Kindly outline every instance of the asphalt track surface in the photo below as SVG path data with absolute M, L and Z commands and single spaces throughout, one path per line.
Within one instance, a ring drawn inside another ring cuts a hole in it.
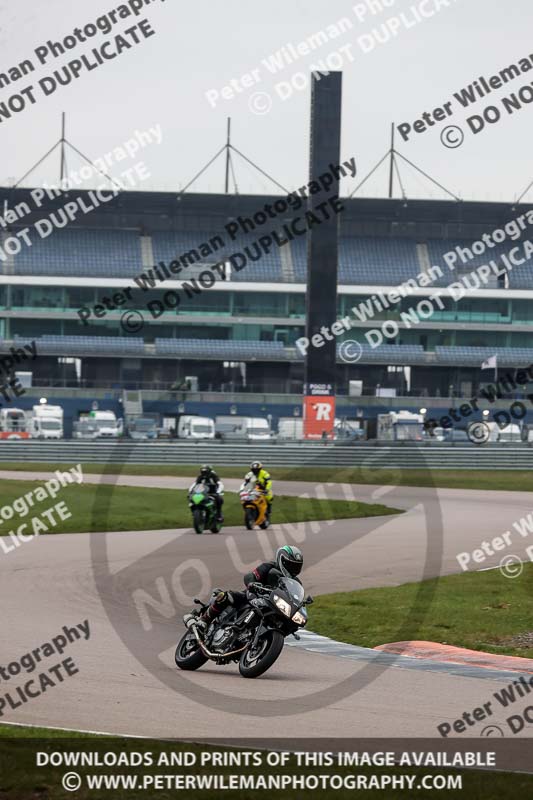
M 238 574 L 271 555 L 274 547 L 287 541 L 300 544 L 305 553 L 304 586 L 312 594 L 398 584 L 458 572 L 457 552 L 468 551 L 510 529 L 513 523 L 533 511 L 533 495 L 526 493 L 335 484 L 320 488 L 318 494 L 333 498 L 351 497 L 405 509 L 404 515 L 273 527 L 267 532 L 248 532 L 241 528 L 226 528 L 222 534 L 197 536 L 191 531 L 154 531 L 42 536 L 0 557 L 0 594 L 3 634 L 0 646 L 0 665 L 9 663 L 58 634 L 63 626 L 90 620 L 91 639 L 72 643 L 64 653 L 75 660 L 79 673 L 15 710 L 5 710 L 0 721 L 130 735 L 196 739 L 294 737 L 438 737 L 437 725 L 455 719 L 492 699 L 492 693 L 511 682 L 509 677 L 498 673 L 470 677 L 453 667 L 439 671 L 403 668 L 401 658 L 391 666 L 312 649 L 312 642 L 286 647 L 271 672 L 253 681 L 241 679 L 236 665 L 220 667 L 209 663 L 195 673 L 179 673 L 174 669 L 172 644 L 180 637 L 185 599 L 209 584 L 238 588 Z M 191 482 L 184 478 L 86 475 L 86 483 L 103 481 L 126 485 L 183 488 Z M 169 589 L 165 610 L 143 606 L 150 631 L 146 633 L 134 600 L 142 590 L 161 600 Z M 479 736 L 486 723 L 504 725 L 506 717 L 528 704 L 526 699 L 511 712 L 495 708 L 492 717 L 469 728 L 461 737 Z M 313 494 L 312 483 L 276 483 L 277 494 Z M 50 473 L 0 472 L 0 478 L 46 479 Z M 478 567 L 498 566 L 503 553 L 497 553 Z M 355 689 L 337 692 L 339 683 L 351 677 Z M 192 562 L 197 566 L 177 577 L 175 571 Z M 523 539 L 522 552 L 505 550 L 524 559 L 528 541 Z M 240 481 L 226 480 L 226 491 L 236 490 Z M 3 681 L 0 690 L 5 693 L 11 685 Z M 526 726 L 523 735 L 532 734 L 532 726 Z

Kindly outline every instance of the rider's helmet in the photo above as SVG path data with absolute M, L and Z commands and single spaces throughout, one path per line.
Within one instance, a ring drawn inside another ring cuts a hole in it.
M 258 476 L 262 468 L 262 463 L 258 461 L 254 461 L 251 465 L 251 470 L 255 476 Z
M 209 465 L 203 465 L 201 466 L 200 471 L 200 475 L 202 479 L 207 479 L 211 476 L 213 472 L 213 468 Z
M 303 564 L 303 555 L 300 549 L 294 546 L 286 545 L 279 548 L 276 553 L 276 564 L 281 572 L 292 577 L 296 577 L 301 571 Z

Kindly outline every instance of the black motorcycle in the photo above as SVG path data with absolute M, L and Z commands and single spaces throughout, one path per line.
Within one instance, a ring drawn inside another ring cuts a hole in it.
M 249 584 L 246 604 L 238 610 L 231 604 L 204 630 L 197 625 L 196 617 L 209 607 L 195 598 L 201 609 L 188 624 L 188 629 L 177 645 L 175 656 L 176 665 L 183 670 L 196 670 L 210 660 L 221 665 L 239 661 L 239 673 L 248 679 L 260 676 L 272 666 L 282 652 L 285 636 L 292 635 L 298 639 L 297 631 L 307 624 L 307 611 L 305 607 L 314 601 L 311 597 L 304 598 L 304 589 L 298 581 L 288 577 L 282 577 L 275 589 L 258 584 Z

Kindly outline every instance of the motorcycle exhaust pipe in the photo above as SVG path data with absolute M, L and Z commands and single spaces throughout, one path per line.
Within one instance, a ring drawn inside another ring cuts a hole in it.
M 237 650 L 222 654 L 211 653 L 205 646 L 200 637 L 198 633 L 196 624 L 193 620 L 189 626 L 189 630 L 192 630 L 197 640 L 199 645 L 204 652 L 207 657 L 215 659 L 222 658 L 226 658 L 237 654 L 244 651 L 246 649 L 247 645 Z

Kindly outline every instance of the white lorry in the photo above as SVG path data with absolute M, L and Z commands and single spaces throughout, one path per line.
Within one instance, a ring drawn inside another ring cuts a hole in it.
M 264 441 L 268 441 L 273 438 L 269 422 L 264 418 L 257 418 L 229 415 L 231 416 L 217 416 L 215 422 L 215 430 L 218 437 L 227 440 Z
M 206 440 L 215 438 L 215 422 L 210 418 L 193 415 L 183 415 L 179 417 L 177 424 L 177 437 L 181 439 Z
M 278 440 L 282 441 L 285 440 L 303 440 L 303 419 L 300 417 L 281 417 L 278 421 Z
M 63 424 L 64 412 L 62 407 L 57 405 L 41 404 L 34 405 L 27 418 L 28 428 L 31 438 L 40 439 L 62 439 L 64 436 L 64 429 Z
M 75 427 L 75 438 L 84 438 L 99 439 L 97 438 L 118 439 L 123 433 L 123 419 L 118 419 L 113 411 L 104 411 L 96 410 L 89 413 L 91 414 L 81 414 L 79 422 Z
M 513 442 L 517 443 L 522 441 L 522 434 L 521 427 L 517 424 L 510 423 L 504 427 L 500 427 L 497 422 L 491 422 L 486 423 L 486 424 L 490 431 L 490 436 L 488 440 L 490 442 Z
M 0 439 L 27 439 L 30 435 L 27 429 L 27 419 L 23 410 L 15 408 L 2 408 L 0 411 Z
M 156 420 L 149 417 L 137 417 L 130 420 L 127 427 L 128 431 L 128 435 L 131 439 L 144 441 L 157 439 L 158 435 L 158 430 Z
M 388 441 L 421 441 L 424 437 L 424 415 L 409 412 L 403 410 L 398 412 L 392 412 L 384 414 L 379 414 L 377 418 L 377 439 Z

